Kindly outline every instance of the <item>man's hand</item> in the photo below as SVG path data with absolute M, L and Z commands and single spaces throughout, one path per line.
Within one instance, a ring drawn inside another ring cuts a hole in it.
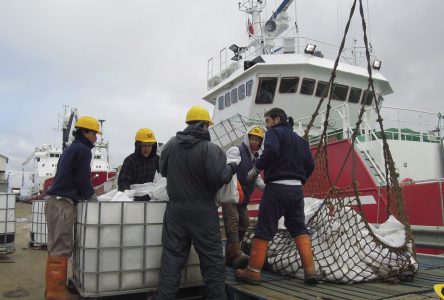
M 96 195 L 94 193 L 90 198 L 89 197 L 87 201 L 90 202 L 98 202 L 98 199 Z
M 238 163 L 234 162 L 229 163 L 228 162 L 228 166 L 229 164 L 232 170 L 232 173 L 233 175 L 237 172 L 238 168 Z
M 252 183 L 250 182 L 255 182 L 260 172 L 259 170 L 254 167 L 248 172 L 247 177 L 247 182 Z

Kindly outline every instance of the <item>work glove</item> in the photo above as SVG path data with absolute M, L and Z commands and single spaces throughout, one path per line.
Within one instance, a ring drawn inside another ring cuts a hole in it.
M 255 183 L 256 187 L 261 191 L 264 191 L 266 185 L 260 175 L 258 175 L 258 176 Z
M 145 194 L 147 195 L 140 196 L 136 196 L 134 197 L 134 201 L 149 201 L 151 200 L 151 196 L 150 198 L 149 194 Z
M 238 167 L 238 163 L 234 162 L 233 162 L 226 164 L 230 166 L 232 170 L 232 174 L 234 175 L 237 171 Z
M 251 183 L 256 181 L 257 178 L 260 172 L 260 170 L 259 170 L 254 167 L 248 172 L 247 177 L 247 182 Z

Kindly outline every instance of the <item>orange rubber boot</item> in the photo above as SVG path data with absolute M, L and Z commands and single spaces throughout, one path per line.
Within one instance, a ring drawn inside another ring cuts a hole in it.
M 45 294 L 46 300 L 76 300 L 79 298 L 75 295 L 71 294 L 67 288 L 66 284 L 67 276 L 67 265 L 68 257 L 64 256 L 48 256 L 47 260 L 46 271 L 46 290 Z
M 310 236 L 305 234 L 303 235 L 299 235 L 294 238 L 297 248 L 301 258 L 302 263 L 304 270 L 304 282 L 310 285 L 314 285 L 318 283 L 320 279 L 318 274 L 316 274 L 315 270 L 315 266 L 314 262 Z
M 264 264 L 267 255 L 268 245 L 268 241 L 256 238 L 255 237 L 252 241 L 250 257 L 247 269 L 237 269 L 235 272 L 236 279 L 239 281 L 244 281 L 248 283 L 257 285 L 261 283 L 261 270 Z

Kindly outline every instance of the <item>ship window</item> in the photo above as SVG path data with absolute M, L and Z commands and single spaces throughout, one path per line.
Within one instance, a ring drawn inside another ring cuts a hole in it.
M 265 78 L 260 78 L 258 86 L 258 88 L 255 101 L 256 104 L 268 104 L 273 103 L 275 93 L 278 79 L 275 77 L 268 77 L 270 78 L 263 77 Z
M 46 166 L 44 165 L 46 164 L 42 164 L 42 167 Z
M 368 90 L 364 91 L 361 102 L 361 104 L 370 105 L 372 104 L 373 98 L 373 92 L 371 91 L 366 91 Z
M 317 97 L 321 97 L 326 98 L 328 95 L 328 89 L 324 90 L 327 86 L 328 86 L 329 82 L 322 81 L 318 81 L 318 82 L 315 95 Z M 323 94 L 323 90 L 324 91 L 324 92 Z
M 238 95 L 237 88 L 236 88 L 232 90 L 231 93 L 231 103 L 236 103 L 238 99 Z
M 313 94 L 316 81 L 316 80 L 308 78 L 304 78 L 302 82 L 300 93 L 302 94 L 311 95 Z
M 250 80 L 246 83 L 246 96 L 251 96 L 253 81 L 252 79 Z
M 345 101 L 346 100 L 349 87 L 345 85 L 339 84 L 335 84 L 333 91 L 332 99 L 343 101 Z
M 40 158 L 38 156 L 36 159 L 37 162 L 40 162 Z
M 225 94 L 225 107 L 231 106 L 229 105 L 231 104 L 230 97 L 230 92 L 229 92 Z
M 220 96 L 218 99 L 218 106 L 219 110 L 225 109 L 224 108 L 224 96 Z
M 299 77 L 282 77 L 281 80 L 279 88 L 279 93 L 296 93 L 298 86 L 299 81 Z
M 51 152 L 50 157 L 54 157 L 54 153 L 53 155 Z
M 350 93 L 348 98 L 348 102 L 353 103 L 359 103 L 359 102 L 360 96 L 361 98 L 362 89 L 357 88 L 353 87 L 351 87 Z
M 239 100 L 241 100 L 245 98 L 245 85 L 243 84 L 239 86 L 238 91 L 238 96 Z

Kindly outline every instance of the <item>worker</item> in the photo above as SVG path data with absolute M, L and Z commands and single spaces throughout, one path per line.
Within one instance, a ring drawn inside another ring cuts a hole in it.
M 232 266 L 236 269 L 246 267 L 248 263 L 248 257 L 242 254 L 240 243 L 248 228 L 249 224 L 248 206 L 252 192 L 253 192 L 256 185 L 262 192 L 265 186 L 260 174 L 254 182 L 247 182 L 247 174 L 253 167 L 255 161 L 259 155 L 264 137 L 264 130 L 258 126 L 251 126 L 247 131 L 241 144 L 233 147 L 227 151 L 227 156 L 231 153 L 235 153 L 240 155 L 241 159 L 236 175 L 242 189 L 243 199 L 242 203 L 222 203 L 223 218 L 227 240 L 225 250 L 225 265 Z
M 159 157 L 157 154 L 157 141 L 153 131 L 148 128 L 140 128 L 135 135 L 135 149 L 133 153 L 126 157 L 124 161 L 118 176 L 118 190 L 122 192 L 130 189 L 130 185 L 135 184 L 143 184 L 149 182 L 153 182 L 155 175 L 159 170 Z M 149 201 L 150 199 L 149 194 L 135 198 L 136 201 Z
M 175 299 L 180 284 L 181 272 L 187 261 L 192 242 L 200 259 L 200 267 L 208 295 L 208 299 L 226 299 L 225 286 L 225 269 L 218 211 L 215 199 L 216 192 L 225 184 L 230 182 L 237 169 L 236 162 L 226 164 L 226 155 L 222 149 L 210 141 L 209 126 L 213 125 L 208 110 L 199 106 L 192 106 L 188 111 L 186 117 L 187 128 L 179 132 L 164 145 L 160 158 L 160 169 L 162 176 L 167 177 L 167 191 L 169 198 L 164 216 L 162 236 L 163 253 L 161 259 L 161 268 L 159 278 L 158 291 L 154 299 Z
M 47 245 L 48 255 L 46 267 L 46 287 L 45 296 L 47 300 L 62 299 L 77 299 L 77 296 L 70 293 L 66 286 L 67 272 L 67 263 L 68 259 L 72 254 L 72 249 L 74 240 L 73 233 L 73 228 L 76 217 L 76 203 L 80 200 L 98 200 L 95 196 L 93 186 L 91 182 L 91 171 L 92 149 L 97 139 L 97 134 L 101 134 L 98 120 L 89 116 L 84 116 L 79 118 L 75 124 L 75 130 L 73 131 L 74 139 L 73 143 L 65 149 L 59 159 L 53 184 L 49 188 L 47 193 L 45 209 L 45 213 L 48 230 L 48 241 Z
M 259 284 L 261 280 L 261 271 L 266 258 L 269 242 L 277 232 L 279 219 L 284 216 L 285 220 L 285 226 L 294 240 L 301 258 L 305 276 L 305 284 L 318 284 L 319 277 L 315 272 L 311 240 L 305 225 L 303 185 L 314 171 L 314 161 L 308 143 L 302 138 L 293 132 L 293 118 L 287 118 L 285 111 L 279 108 L 272 108 L 264 114 L 267 131 L 265 135 L 264 150 L 247 176 L 247 181 L 254 181 L 260 171 L 264 169 L 264 180 L 266 185 L 259 209 L 258 221 L 251 247 L 249 262 L 247 268 L 236 270 L 235 275 L 238 280 L 253 284 Z

